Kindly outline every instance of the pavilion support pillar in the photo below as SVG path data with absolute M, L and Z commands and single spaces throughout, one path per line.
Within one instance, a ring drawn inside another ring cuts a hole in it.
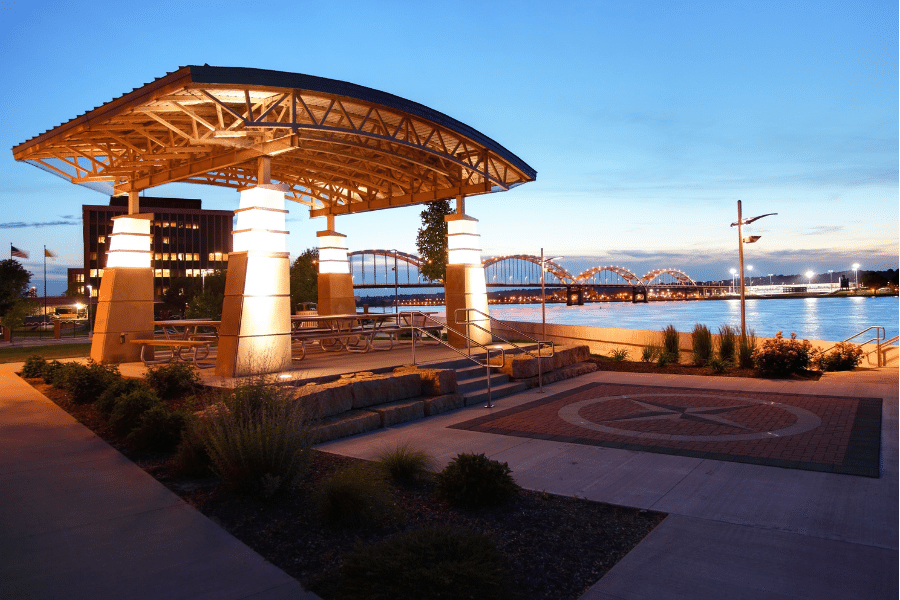
M 477 220 L 465 214 L 463 201 L 457 199 L 457 213 L 445 217 L 448 227 L 448 260 L 445 283 L 445 299 L 448 328 L 448 340 L 451 345 L 458 348 L 465 348 L 467 344 L 466 340 L 456 332 L 460 332 L 476 342 L 487 346 L 492 340 L 490 321 L 486 316 L 488 312 L 488 306 L 484 268 L 481 260 L 480 237 L 477 231 Z M 457 316 L 460 321 L 474 321 L 477 325 L 456 325 Z M 472 311 L 463 311 L 458 309 L 474 309 L 483 314 Z
M 352 314 L 356 312 L 356 305 L 348 258 L 346 236 L 334 231 L 334 215 L 328 215 L 327 230 L 317 232 L 319 243 L 319 252 L 317 284 L 318 290 L 318 313 L 322 315 L 339 314 Z
M 154 330 L 153 323 L 153 272 L 151 268 L 151 239 L 150 227 L 153 217 L 151 213 L 135 214 L 113 217 L 113 231 L 109 237 L 109 249 L 98 295 L 90 357 L 93 361 L 113 363 L 134 362 L 140 361 L 140 345 L 128 343 L 130 340 L 152 338 Z
M 289 266 L 289 256 L 286 250 L 285 209 L 285 191 L 282 185 L 261 184 L 253 188 L 242 191 L 233 238 L 233 250 L 229 257 L 215 374 L 224 377 L 237 377 L 290 370 L 291 364 Z

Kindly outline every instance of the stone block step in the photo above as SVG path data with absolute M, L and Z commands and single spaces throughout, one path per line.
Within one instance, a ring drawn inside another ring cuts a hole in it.
M 487 384 L 486 379 L 485 370 L 481 368 L 479 376 L 465 379 L 457 382 L 457 390 L 464 395 L 477 390 L 486 388 Z M 490 379 L 492 388 L 497 387 L 510 381 L 509 375 L 497 373 L 492 373 Z

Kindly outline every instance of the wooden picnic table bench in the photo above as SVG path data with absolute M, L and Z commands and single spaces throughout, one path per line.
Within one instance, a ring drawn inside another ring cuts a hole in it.
M 189 349 L 193 350 L 190 361 L 200 368 L 206 368 L 214 366 L 213 364 L 202 364 L 197 360 L 208 357 L 210 340 L 196 340 L 174 339 L 154 338 L 152 339 L 138 339 L 130 340 L 130 343 L 141 345 L 141 351 L 140 355 L 142 362 L 146 365 L 158 364 L 175 360 L 185 360 L 181 355 L 181 349 Z M 161 347 L 166 347 L 171 348 L 172 354 L 169 359 L 155 360 L 147 359 L 145 353 L 148 347 L 152 348 Z M 205 347 L 206 351 L 202 357 L 198 357 L 198 353 L 201 347 Z

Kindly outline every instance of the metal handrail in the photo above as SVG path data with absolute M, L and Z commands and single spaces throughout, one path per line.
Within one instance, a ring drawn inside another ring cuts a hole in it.
M 538 368 L 539 390 L 543 394 L 542 377 L 542 357 L 541 352 L 542 344 L 548 344 L 552 352 L 545 358 L 549 358 L 555 355 L 555 346 L 553 340 L 540 340 L 533 338 L 529 335 L 519 331 L 503 322 L 475 308 L 460 308 L 455 311 L 454 317 L 456 324 L 463 325 L 472 325 L 505 343 L 510 345 L 522 352 L 537 359 Z M 483 327 L 476 321 L 470 319 L 469 312 L 474 312 L 485 317 L 491 322 L 495 322 L 529 339 L 537 344 L 537 356 L 517 344 L 494 333 L 493 329 L 489 331 Z M 462 310 L 466 313 L 465 321 L 460 322 L 458 316 Z
M 863 330 L 838 343 L 846 343 L 858 337 L 871 330 L 876 330 L 876 336 L 863 342 L 853 342 L 861 346 L 874 342 L 876 345 L 876 361 L 877 367 L 883 366 L 881 352 L 885 337 L 885 328 L 881 326 L 870 326 Z M 823 355 L 835 348 L 836 345 L 822 351 Z
M 472 342 L 485 350 L 485 362 L 480 361 L 469 352 L 463 353 L 426 329 L 413 324 L 411 318 L 408 325 L 398 324 L 401 328 L 410 330 L 412 341 L 412 364 L 417 365 L 415 349 L 416 343 L 416 331 L 434 340 L 465 358 L 486 369 L 487 403 L 486 408 L 493 408 L 491 392 L 491 368 L 499 368 L 505 365 L 505 353 L 502 347 L 493 349 L 500 352 L 500 365 L 491 364 L 491 349 L 461 333 L 421 311 L 402 311 L 398 314 L 401 319 L 403 314 L 423 316 L 426 323 L 430 320 L 436 324 L 445 326 L 467 340 L 467 350 Z

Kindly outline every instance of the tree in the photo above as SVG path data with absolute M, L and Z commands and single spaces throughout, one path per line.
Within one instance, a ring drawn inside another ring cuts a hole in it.
M 447 224 L 444 217 L 454 213 L 448 200 L 439 200 L 428 204 L 426 209 L 421 212 L 422 226 L 418 231 L 416 242 L 418 252 L 423 262 L 420 272 L 430 280 L 444 280 L 446 276 L 447 254 Z
M 311 248 L 305 250 L 294 262 L 290 269 L 290 297 L 292 310 L 297 310 L 298 304 L 306 302 L 318 302 L 318 258 L 319 254 L 317 248 Z
M 0 316 L 2 316 L 24 301 L 24 297 L 27 292 L 32 273 L 26 270 L 17 260 L 11 259 L 0 260 Z
M 226 276 L 226 270 L 217 270 L 201 279 L 201 293 L 196 295 L 189 301 L 185 310 L 185 317 L 191 319 L 208 319 L 217 320 L 221 319 L 222 307 L 224 299 Z

